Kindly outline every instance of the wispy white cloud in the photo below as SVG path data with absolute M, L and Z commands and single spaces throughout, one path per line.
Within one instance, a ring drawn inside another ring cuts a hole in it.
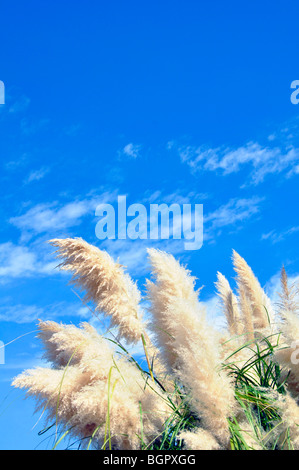
M 264 240 L 269 240 L 274 244 L 283 240 L 287 237 L 299 231 L 299 226 L 294 226 L 290 228 L 279 232 L 273 230 L 267 233 L 262 234 L 261 239 Z
M 27 96 L 23 95 L 14 100 L 14 102 L 9 106 L 8 111 L 11 114 L 15 114 L 23 111 L 27 109 L 29 105 L 31 100 Z
M 16 245 L 10 241 L 5 243 L 0 244 L 0 283 L 5 283 L 12 279 L 52 274 L 57 263 L 53 261 L 52 262 L 46 259 L 40 250 L 22 245 Z
M 25 180 L 25 184 L 28 184 L 34 181 L 38 181 L 45 177 L 50 170 L 48 167 L 42 167 L 42 168 L 35 170 L 31 171 L 28 176 Z
M 121 152 L 121 154 L 135 159 L 139 157 L 140 157 L 140 155 L 141 145 L 136 144 L 132 143 L 128 143 L 130 144 L 125 145 Z
M 0 322 L 12 322 L 20 324 L 31 323 L 35 322 L 39 319 L 44 320 L 54 320 L 58 318 L 69 317 L 77 318 L 81 321 L 89 320 L 92 314 L 89 309 L 82 304 L 81 306 L 78 300 L 78 303 L 64 302 L 60 302 L 41 307 L 37 305 L 15 304 L 14 305 L 10 304 L 0 306 Z
M 153 220 L 149 219 L 150 211 L 149 203 L 164 203 L 169 205 L 173 203 L 182 204 L 190 203 L 191 207 L 191 214 L 194 219 L 194 204 L 203 202 L 197 198 L 195 194 L 191 193 L 184 195 L 179 193 L 167 194 L 163 194 L 159 191 L 152 193 L 146 193 L 141 201 L 147 210 L 146 233 L 142 232 L 145 239 L 140 239 L 132 240 L 128 238 L 124 240 L 103 240 L 98 242 L 99 247 L 108 251 L 115 260 L 119 260 L 120 263 L 127 267 L 129 271 L 135 275 L 143 275 L 148 271 L 149 267 L 147 260 L 147 247 L 157 247 L 176 256 L 189 256 L 190 252 L 186 251 L 184 233 L 181 234 L 181 239 L 173 239 L 173 228 L 177 227 L 182 227 L 183 215 L 183 210 L 178 214 L 174 214 L 169 220 L 170 225 L 169 229 L 169 239 L 164 239 L 154 240 L 150 238 L 150 229 L 153 229 Z M 203 224 L 204 242 L 215 242 L 217 238 L 223 230 L 240 230 L 244 228 L 250 219 L 259 214 L 263 198 L 252 196 L 254 197 L 241 199 L 235 198 L 231 199 L 226 203 L 211 211 L 206 210 L 209 204 L 203 203 L 204 212 Z M 161 228 L 161 221 L 158 221 L 158 232 Z M 127 223 L 132 219 L 128 216 Z
M 29 305 L 18 304 L 14 305 L 0 306 L 0 322 L 12 322 L 20 324 L 35 322 L 38 318 L 43 317 L 44 309 L 35 305 Z
M 19 158 L 16 158 L 12 160 L 10 160 L 4 163 L 4 166 L 6 170 L 13 171 L 25 165 L 27 165 L 29 161 L 29 157 L 27 153 L 23 153 Z
M 216 172 L 224 176 L 238 172 L 245 167 L 250 167 L 249 176 L 249 180 L 245 183 L 256 185 L 264 181 L 266 176 L 272 174 L 278 174 L 285 172 L 286 176 L 288 177 L 295 173 L 299 162 L 299 148 L 290 144 L 279 146 L 264 146 L 256 142 L 250 142 L 242 146 L 236 148 L 226 147 L 221 147 L 211 148 L 203 146 L 198 147 L 192 146 L 181 146 L 177 148 L 181 161 L 187 164 L 193 172 L 205 171 Z
M 59 229 L 63 229 L 74 226 L 80 223 L 82 218 L 90 209 L 90 203 L 85 201 L 69 202 L 62 207 L 58 207 L 55 203 L 39 204 L 28 210 L 25 214 L 11 218 L 9 222 L 22 230 L 27 230 L 36 233 L 41 233 Z
M 242 228 L 244 222 L 251 218 L 254 215 L 258 214 L 260 210 L 260 205 L 264 198 L 254 196 L 250 198 L 235 198 L 231 199 L 225 204 L 215 210 L 204 215 L 204 239 L 206 240 L 213 239 L 218 231 L 225 227 L 235 228 L 233 227 Z
M 21 234 L 18 244 L 10 241 L 0 244 L 0 283 L 2 284 L 18 278 L 48 276 L 56 273 L 57 260 L 52 258 L 49 247 L 45 242 L 46 240 L 60 236 L 63 231 L 63 237 L 67 236 L 68 231 L 82 223 L 85 217 L 95 218 L 95 209 L 99 203 L 108 202 L 112 203 L 115 198 L 115 194 L 107 192 L 98 197 L 93 196 L 67 203 L 63 205 L 56 203 L 45 203 L 34 206 L 21 215 L 9 218 L 9 222 L 20 230 Z
M 56 202 L 52 203 L 43 203 L 35 205 L 22 215 L 13 217 L 10 218 L 9 222 L 21 230 L 25 239 L 32 234 L 50 233 L 52 237 L 58 230 L 64 230 L 81 224 L 84 217 L 88 215 L 94 216 L 97 205 L 106 202 L 113 203 L 115 199 L 115 193 L 106 192 L 99 196 L 74 200 L 63 205 Z
M 68 236 L 68 231 L 72 232 L 72 228 L 81 224 L 86 217 L 94 218 L 97 205 L 106 202 L 113 203 L 116 197 L 115 193 L 104 192 L 101 196 L 97 196 L 91 195 L 85 198 L 64 204 L 54 203 L 45 203 L 34 206 L 21 215 L 9 218 L 9 222 L 20 230 L 21 234 L 18 244 L 10 241 L 0 244 L 0 283 L 3 284 L 17 278 L 34 277 L 53 275 L 57 272 L 55 269 L 57 262 L 51 255 L 49 246 L 44 241 L 59 236 Z M 71 232 L 69 236 L 73 236 Z
M 142 203 L 147 204 L 155 203 L 160 204 L 164 203 L 169 204 L 173 204 L 173 203 L 182 205 L 183 204 L 199 204 L 208 199 L 212 195 L 210 194 L 201 192 L 189 191 L 188 192 L 181 190 L 177 189 L 176 191 L 169 193 L 165 193 L 161 190 L 157 190 L 153 192 L 146 191 L 144 196 L 141 201 Z
M 55 260 L 49 258 L 49 250 L 45 252 L 44 239 L 60 236 L 63 230 L 63 237 L 68 236 L 65 232 L 71 231 L 70 236 L 72 236 L 72 228 L 81 224 L 86 217 L 94 217 L 96 208 L 99 202 L 115 204 L 118 194 L 105 192 L 100 198 L 92 197 L 79 200 L 62 205 L 57 203 L 49 204 L 39 204 L 32 207 L 23 214 L 10 219 L 11 223 L 22 231 L 19 245 L 8 242 L 0 245 L 0 278 L 2 283 L 6 280 L 23 276 L 28 277 L 53 274 L 55 265 Z M 147 247 L 152 246 L 169 252 L 175 255 L 183 255 L 188 257 L 190 253 L 185 251 L 185 231 L 179 239 L 173 239 L 173 229 L 182 226 L 181 212 L 177 220 L 175 213 L 170 221 L 169 239 L 150 240 L 149 216 L 146 222 L 148 231 L 145 239 L 132 240 L 128 238 L 124 240 L 112 239 L 98 240 L 97 244 L 101 249 L 105 249 L 116 259 L 130 270 L 135 275 L 143 275 L 147 270 Z M 204 242 L 215 241 L 223 229 L 241 230 L 249 219 L 259 213 L 262 198 L 256 197 L 231 200 L 212 211 L 205 210 L 209 205 L 204 203 L 204 217 L 203 224 Z M 198 198 L 198 194 L 194 193 L 183 194 L 179 192 L 163 195 L 158 191 L 152 194 L 145 194 L 143 199 L 139 201 L 149 208 L 149 204 L 153 202 L 171 204 L 175 202 L 179 204 L 190 203 L 193 215 L 195 203 L 203 203 Z M 37 236 L 34 243 L 29 242 L 33 236 Z M 204 198 L 209 195 L 200 195 Z M 127 222 L 131 220 L 129 216 Z M 96 217 L 94 221 L 96 226 Z

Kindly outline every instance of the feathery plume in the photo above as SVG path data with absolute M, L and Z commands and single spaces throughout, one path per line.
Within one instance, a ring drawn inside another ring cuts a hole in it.
M 200 419 L 203 428 L 211 433 L 223 447 L 228 448 L 230 436 L 227 419 L 234 413 L 236 405 L 234 387 L 233 382 L 224 369 L 220 368 L 221 360 L 221 353 L 219 337 L 218 333 L 207 323 L 205 316 L 202 314 L 199 318 L 186 322 L 184 318 L 180 328 L 183 330 L 184 342 L 177 346 L 178 359 L 176 365 L 175 373 L 181 383 L 183 383 L 192 409 Z M 178 321 L 180 312 L 184 312 L 186 317 L 192 318 L 192 309 L 183 302 L 177 302 L 177 304 L 172 306 L 169 310 L 169 314 Z
M 140 437 L 142 429 L 145 435 L 144 441 L 148 442 L 160 433 L 166 420 L 172 412 L 166 399 L 159 387 L 154 384 L 147 386 L 146 379 L 137 367 L 124 357 L 116 357 L 114 352 L 89 324 L 84 324 L 79 328 L 74 326 L 58 325 L 53 322 L 40 322 L 42 342 L 51 344 L 46 350 L 46 358 L 54 357 L 54 369 L 40 368 L 26 371 L 14 379 L 13 386 L 26 389 L 28 395 L 37 398 L 37 409 L 44 408 L 49 421 L 56 419 L 71 431 L 71 435 L 78 437 L 87 444 L 91 436 L 98 447 L 102 447 L 108 438 L 114 448 L 137 449 L 141 447 Z M 107 420 L 109 416 L 109 434 L 107 430 Z M 140 416 L 141 410 L 143 418 L 142 423 Z
M 198 300 L 198 294 L 194 289 L 195 278 L 190 276 L 190 272 L 180 265 L 171 255 L 153 249 L 149 250 L 150 260 L 157 283 L 148 282 L 148 296 L 152 304 L 153 327 L 157 334 L 158 342 L 168 366 L 184 385 L 190 395 L 191 406 L 201 419 L 205 429 L 209 431 L 219 440 L 220 444 L 228 446 L 229 434 L 227 419 L 235 405 L 233 385 L 224 370 L 219 370 L 220 358 L 220 334 L 207 323 L 204 312 Z
M 175 323 L 168 313 L 168 309 L 180 299 L 192 306 L 194 311 L 199 310 L 198 293 L 194 291 L 195 279 L 190 272 L 179 264 L 172 255 L 166 253 L 155 249 L 148 249 L 149 258 L 152 269 L 152 274 L 155 279 L 155 283 L 147 279 L 147 297 L 150 302 L 149 310 L 151 314 L 151 320 L 149 327 L 155 336 L 157 347 L 160 352 L 169 372 L 171 372 L 177 360 L 177 354 L 176 347 L 183 339 L 181 332 L 181 325 L 185 319 L 190 324 L 182 308 L 181 316 L 179 323 Z M 195 317 L 193 312 L 192 317 Z
M 12 385 L 17 388 L 27 389 L 27 395 L 36 399 L 36 411 L 43 409 L 46 413 L 49 422 L 57 419 L 66 423 L 70 423 L 75 412 L 72 402 L 75 393 L 83 387 L 87 385 L 89 381 L 89 374 L 83 374 L 76 366 L 69 366 L 67 372 L 63 369 L 54 369 L 38 367 L 34 369 L 28 369 L 14 379 Z
M 279 433 L 278 445 L 281 450 L 299 450 L 299 410 L 298 403 L 288 394 L 284 396 L 280 395 L 277 402 L 278 407 L 280 411 L 281 420 L 281 424 L 279 425 L 277 430 Z
M 281 269 L 281 291 L 280 295 L 281 301 L 279 304 L 279 314 L 280 320 L 279 329 L 282 334 L 281 349 L 275 352 L 275 359 L 283 369 L 282 379 L 286 380 L 288 386 L 288 390 L 293 397 L 298 398 L 299 396 L 299 338 L 299 325 L 298 306 L 296 297 L 295 286 L 289 286 L 288 277 L 284 267 Z
M 230 286 L 228 281 L 222 273 L 218 272 L 217 277 L 216 287 L 218 291 L 218 295 L 221 299 L 227 321 L 228 329 L 231 336 L 238 335 L 242 334 L 242 326 L 240 322 L 240 314 L 237 299 Z
M 264 436 L 265 438 L 266 433 L 262 431 L 262 433 L 261 433 L 261 429 L 259 429 L 258 423 L 250 423 L 245 419 L 239 421 L 239 431 L 247 445 L 251 450 L 264 450 L 263 442 Z M 259 435 L 260 432 L 262 435 Z M 256 424 L 256 428 L 255 430 L 255 426 Z
M 178 435 L 178 439 L 182 439 L 184 442 L 184 447 L 188 450 L 221 450 L 221 447 L 214 437 L 211 433 L 201 428 L 198 428 L 194 431 L 183 431 Z
M 260 332 L 273 324 L 273 319 L 274 315 L 270 300 L 262 288 L 259 282 L 246 262 L 236 251 L 233 251 L 233 261 L 235 270 L 238 276 L 237 278 L 238 286 L 243 286 L 246 295 L 251 304 L 252 314 L 255 332 Z
M 243 330 L 246 335 L 244 339 L 247 339 L 247 341 L 253 340 L 254 338 L 254 326 L 253 315 L 251 305 L 251 303 L 246 294 L 244 286 L 240 283 L 239 288 L 238 286 L 239 295 L 239 299 L 238 297 L 239 302 L 242 321 L 243 326 Z
M 48 242 L 53 246 L 58 248 L 58 258 L 63 259 L 62 263 L 59 265 L 60 269 L 73 272 L 71 283 L 85 291 L 85 302 L 91 301 L 95 303 L 97 311 L 102 312 L 111 318 L 111 325 L 118 327 L 120 334 L 130 343 L 135 343 L 139 341 L 144 330 L 139 306 L 140 298 L 140 293 L 136 285 L 131 279 L 129 275 L 123 271 L 122 266 L 114 262 L 108 253 L 103 251 L 79 238 L 71 239 L 55 239 Z
M 289 286 L 284 267 L 281 274 L 282 289 L 280 311 L 283 348 L 276 352 L 277 345 L 268 345 L 264 352 L 259 349 L 257 339 L 262 340 L 273 324 L 274 314 L 270 301 L 246 261 L 233 251 L 234 266 L 237 273 L 238 300 L 224 275 L 218 272 L 216 285 L 227 320 L 228 332 L 225 336 L 208 323 L 203 305 L 195 288 L 195 277 L 171 255 L 155 249 L 148 250 L 154 280 L 147 280 L 147 296 L 152 320 L 150 326 L 159 349 L 152 344 L 141 318 L 140 293 L 136 285 L 117 263 L 106 253 L 80 239 L 51 240 L 52 245 L 58 248 L 58 256 L 62 261 L 59 268 L 72 272 L 71 282 L 85 292 L 85 300 L 94 302 L 97 310 L 109 316 L 112 326 L 117 326 L 120 334 L 130 343 L 143 342 L 149 371 L 144 371 L 116 341 L 114 345 L 98 333 L 90 324 L 83 322 L 78 327 L 49 321 L 39 321 L 38 336 L 44 347 L 44 357 L 53 367 L 27 370 L 14 379 L 13 386 L 27 390 L 27 395 L 36 398 L 38 410 L 43 409 L 49 420 L 61 424 L 87 448 L 92 443 L 97 448 L 124 449 L 140 449 L 152 443 L 175 423 L 174 437 L 178 438 L 184 447 L 191 450 L 229 449 L 232 442 L 243 448 L 264 449 L 272 445 L 283 449 L 291 447 L 299 451 L 299 409 L 297 401 L 299 397 L 299 361 L 297 350 L 299 335 L 299 320 L 294 292 Z M 254 390 L 260 389 L 259 384 L 271 382 L 265 390 L 273 400 L 273 407 L 260 399 L 254 400 Z M 201 427 L 189 430 L 187 420 L 183 422 L 184 429 L 176 436 L 177 428 L 183 421 L 177 412 L 182 406 L 191 427 L 198 418 Z M 261 422 L 259 413 L 267 411 L 264 405 L 269 408 L 269 428 Z M 287 395 L 283 396 L 277 392 L 285 378 L 287 386 Z M 239 339 L 243 336 L 254 343 L 253 347 L 239 344 Z M 171 373 L 172 381 L 169 387 L 169 375 L 161 383 L 160 376 Z M 247 384 L 252 388 L 252 400 L 247 397 Z M 150 367 L 154 361 L 156 377 Z
M 281 349 L 276 351 L 274 358 L 283 369 L 282 380 L 287 380 L 288 389 L 291 395 L 296 398 L 299 398 L 299 317 L 294 312 L 285 310 L 283 313 L 283 320 L 280 326 L 280 329 L 282 333 Z
M 281 291 L 279 294 L 281 301 L 279 304 L 280 309 L 279 310 L 280 315 L 283 320 L 284 317 L 284 312 L 291 312 L 297 315 L 298 311 L 298 302 L 296 288 L 294 284 L 290 286 L 289 285 L 288 277 L 285 269 L 283 265 L 281 271 L 281 275 L 280 279 L 281 283 Z
M 107 366 L 103 370 L 103 365 L 112 363 L 113 356 L 114 352 L 105 338 L 99 335 L 94 327 L 86 322 L 80 323 L 80 328 L 73 325 L 67 325 L 61 324 L 51 321 L 40 321 L 38 327 L 39 331 L 37 336 L 42 340 L 45 352 L 43 357 L 55 367 L 59 368 L 65 367 L 71 362 L 72 365 L 76 365 L 85 371 L 93 372 L 99 378 L 102 373 L 104 378 L 107 378 Z

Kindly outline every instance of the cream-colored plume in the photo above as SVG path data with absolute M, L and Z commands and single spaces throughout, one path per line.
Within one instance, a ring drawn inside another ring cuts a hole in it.
M 108 343 L 87 323 L 78 328 L 74 326 L 60 325 L 50 322 L 40 322 L 40 335 L 46 347 L 46 356 L 48 360 L 53 359 L 54 369 L 40 368 L 26 371 L 14 379 L 13 386 L 27 389 L 28 395 L 35 397 L 38 402 L 38 409 L 44 409 L 49 421 L 56 420 L 70 430 L 71 434 L 82 440 L 82 445 L 88 445 L 93 434 L 93 444 L 100 448 L 105 445 L 105 439 L 115 448 L 128 449 L 139 449 L 141 445 L 140 435 L 144 433 L 144 443 L 148 442 L 162 432 L 164 423 L 172 411 L 160 388 L 153 383 L 147 386 L 147 379 L 136 366 L 123 357 L 118 357 Z
M 279 395 L 276 404 L 280 410 L 281 422 L 277 429 L 277 433 L 279 437 L 278 442 L 279 448 L 283 450 L 299 450 L 299 409 L 298 402 L 294 399 L 288 394 L 286 395 Z
M 296 284 L 290 285 L 286 271 L 283 265 L 281 271 L 281 275 L 280 279 L 281 283 L 281 290 L 280 295 L 281 301 L 279 304 L 280 309 L 279 310 L 280 315 L 283 319 L 284 312 L 293 312 L 294 314 L 298 314 L 299 307 L 298 298 L 298 287 Z
M 124 272 L 122 266 L 114 262 L 108 253 L 94 246 L 89 244 L 80 238 L 75 239 L 56 239 L 49 241 L 53 246 L 57 248 L 58 258 L 63 260 L 59 267 L 63 270 L 71 271 L 73 274 L 71 283 L 85 291 L 85 300 L 94 302 L 97 311 L 102 312 L 111 318 L 111 325 L 118 327 L 121 336 L 131 343 L 135 343 L 139 341 L 144 330 L 141 313 L 139 305 L 140 299 L 140 293 L 137 287 L 128 274 Z
M 226 317 L 229 333 L 232 336 L 237 336 L 243 334 L 243 325 L 241 324 L 239 307 L 237 298 L 234 293 L 233 293 L 228 281 L 222 273 L 218 272 L 217 277 L 216 287 L 218 291 L 218 296 L 220 297 L 223 307 L 224 313 Z
M 237 282 L 239 287 L 243 288 L 243 294 L 246 295 L 251 306 L 254 331 L 258 333 L 262 332 L 267 329 L 269 332 L 274 324 L 274 312 L 270 300 L 262 288 L 259 282 L 246 262 L 236 251 L 233 251 L 233 261 L 235 270 L 237 273 Z
M 279 329 L 282 333 L 281 348 L 280 350 L 276 351 L 275 358 L 279 364 L 283 367 L 284 374 L 282 378 L 287 380 L 288 388 L 289 391 L 292 396 L 298 399 L 299 397 L 299 322 L 298 301 L 295 288 L 295 285 L 289 286 L 288 277 L 284 267 L 281 269 L 281 291 L 280 295 L 281 301 L 279 304 L 279 312 L 280 322 Z
M 185 338 L 181 335 L 183 323 L 187 321 L 190 324 L 189 312 L 192 311 L 192 324 L 195 312 L 200 311 L 200 307 L 198 301 L 198 292 L 194 291 L 195 279 L 190 272 L 180 265 L 173 256 L 159 250 L 149 248 L 148 253 L 153 275 L 155 282 L 147 280 L 147 297 L 150 303 L 149 310 L 151 314 L 151 320 L 149 327 L 155 336 L 157 347 L 170 373 L 173 369 L 177 360 L 177 346 Z M 167 310 L 179 301 L 183 301 L 191 308 L 181 310 L 179 319 L 173 319 Z
M 246 291 L 243 284 L 240 282 L 238 289 L 239 294 L 238 298 L 239 302 L 241 315 L 241 319 L 243 326 L 243 330 L 245 334 L 244 341 L 249 341 L 254 339 L 254 333 L 255 331 L 254 326 L 253 313 L 250 300 L 246 294 Z
M 211 433 L 201 428 L 197 428 L 196 430 L 192 431 L 184 431 L 179 434 L 178 439 L 182 439 L 184 442 L 184 447 L 188 450 L 221 450 L 222 448 L 214 437 Z
M 13 385 L 27 390 L 28 394 L 36 399 L 38 409 L 44 410 L 51 424 L 60 423 L 87 448 L 92 441 L 96 448 L 129 449 L 142 449 L 169 430 L 170 423 L 181 424 L 186 416 L 199 426 L 195 429 L 185 428 L 178 436 L 189 450 L 203 450 L 230 449 L 234 429 L 238 429 L 243 440 L 253 449 L 265 448 L 271 444 L 269 436 L 273 435 L 281 449 L 291 442 L 293 447 L 299 450 L 299 410 L 297 402 L 299 394 L 299 318 L 294 296 L 288 284 L 286 272 L 282 271 L 282 300 L 279 313 L 281 325 L 274 325 L 274 312 L 269 299 L 245 260 L 234 251 L 233 255 L 234 267 L 237 273 L 238 297 L 234 294 L 226 278 L 218 272 L 216 285 L 229 330 L 223 334 L 208 322 L 203 304 L 199 299 L 199 291 L 195 289 L 195 277 L 171 255 L 155 249 L 148 249 L 153 278 L 147 281 L 147 297 L 151 319 L 148 326 L 154 336 L 153 345 L 143 323 L 140 305 L 141 295 L 136 285 L 120 266 L 106 253 L 80 239 L 51 240 L 62 262 L 59 267 L 72 273 L 71 282 L 85 292 L 85 301 L 94 303 L 97 311 L 109 316 L 112 325 L 118 328 L 120 336 L 130 343 L 135 343 L 141 339 L 145 348 L 148 370 L 144 371 L 130 355 L 125 355 L 120 343 L 111 343 L 86 322 L 78 326 L 59 324 L 53 321 L 39 321 L 38 336 L 44 347 L 44 357 L 52 367 L 27 370 L 14 379 Z M 243 395 L 242 380 L 247 380 L 250 386 L 260 385 L 261 373 L 252 358 L 255 350 L 261 353 L 258 342 L 277 329 L 282 333 L 283 349 L 264 358 L 263 369 L 270 362 L 269 374 L 276 374 L 272 366 L 273 357 L 282 366 L 287 386 L 287 395 L 283 396 L 269 386 L 275 396 L 273 410 L 277 406 L 277 434 L 271 429 L 267 434 L 260 423 L 251 422 L 241 406 L 251 395 Z M 242 367 L 246 361 L 248 366 L 244 376 Z
M 204 311 L 198 300 L 198 294 L 194 289 L 195 278 L 170 255 L 156 250 L 149 250 L 149 255 L 156 283 L 149 282 L 147 286 L 148 290 L 148 296 L 152 306 L 151 311 L 153 318 L 152 328 L 156 332 L 159 348 L 163 349 L 163 356 L 166 360 L 168 366 L 184 385 L 190 397 L 191 406 L 201 419 L 204 428 L 215 436 L 223 446 L 228 446 L 229 434 L 227 420 L 235 405 L 233 385 L 224 371 L 219 369 L 221 358 L 220 334 L 207 322 Z

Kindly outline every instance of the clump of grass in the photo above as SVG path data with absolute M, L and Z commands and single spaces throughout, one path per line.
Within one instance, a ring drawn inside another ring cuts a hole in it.
M 247 450 L 256 449 L 263 450 L 276 448 L 276 430 L 281 420 L 281 414 L 279 408 L 276 404 L 279 394 L 286 395 L 287 391 L 285 380 L 282 380 L 282 373 L 281 368 L 273 359 L 276 349 L 279 349 L 279 338 L 273 345 L 273 337 L 269 338 L 265 337 L 258 340 L 251 344 L 244 345 L 243 348 L 251 351 L 251 355 L 246 362 L 239 366 L 237 362 L 233 363 L 234 353 L 230 358 L 231 362 L 224 365 L 235 378 L 235 396 L 240 408 L 240 415 L 244 417 L 242 419 L 235 417 L 229 420 L 231 436 L 231 448 L 238 450 Z
M 160 450 L 201 449 L 250 450 L 299 449 L 299 367 L 293 359 L 299 326 L 296 298 L 293 287 L 289 286 L 286 271 L 282 270 L 282 300 L 277 313 L 248 264 L 240 255 L 233 251 L 233 262 L 237 277 L 237 291 L 233 292 L 227 279 L 218 272 L 216 285 L 227 323 L 226 331 L 218 331 L 209 322 L 199 298 L 200 290 L 195 290 L 195 277 L 172 256 L 158 250 L 149 250 L 149 258 L 152 268 L 152 278 L 146 284 L 149 321 L 145 323 L 141 294 L 137 286 L 121 266 L 106 253 L 80 239 L 63 239 L 50 242 L 56 247 L 61 261 L 60 268 L 72 272 L 71 283 L 85 292 L 84 302 L 93 302 L 95 315 L 107 315 L 111 321 L 110 335 L 101 335 L 87 322 L 78 327 L 46 321 L 39 321 L 39 336 L 44 346 L 46 360 L 52 364 L 52 368 L 38 368 L 26 371 L 14 379 L 13 385 L 27 390 L 28 395 L 36 398 L 38 407 L 49 421 L 41 434 L 52 432 L 54 449 L 68 436 L 71 448 Z M 143 347 L 144 361 L 130 354 L 130 345 L 138 343 Z

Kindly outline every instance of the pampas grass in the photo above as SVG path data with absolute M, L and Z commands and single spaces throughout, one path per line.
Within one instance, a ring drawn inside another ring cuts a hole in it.
M 140 293 L 135 283 L 131 280 L 130 276 L 123 271 L 122 266 L 114 262 L 107 252 L 100 250 L 81 239 L 65 239 L 63 240 L 56 239 L 49 241 L 53 246 L 57 248 L 57 257 L 63 261 L 59 264 L 60 269 L 72 272 L 72 278 L 70 282 L 74 285 L 85 291 L 85 302 L 91 301 L 94 302 L 96 311 L 100 311 L 110 317 L 112 325 L 117 325 L 121 336 L 122 336 L 129 342 L 135 343 L 139 340 L 143 330 L 143 325 L 139 306 L 140 300 Z
M 200 289 L 195 290 L 195 277 L 171 255 L 151 248 L 148 253 L 152 276 L 146 283 L 147 323 L 141 305 L 143 298 L 136 284 L 118 263 L 107 253 L 80 239 L 57 239 L 50 242 L 57 250 L 60 269 L 70 271 L 72 284 L 85 294 L 84 302 L 91 303 L 97 315 L 105 315 L 110 321 L 110 327 L 118 334 L 106 336 L 86 322 L 78 326 L 61 324 L 51 321 L 39 321 L 38 336 L 44 346 L 44 358 L 51 366 L 25 371 L 14 379 L 13 386 L 24 389 L 36 400 L 37 408 L 47 420 L 45 433 L 54 428 L 53 449 L 68 436 L 81 449 L 135 449 L 244 450 L 299 449 L 298 427 L 299 423 L 299 368 L 294 358 L 299 332 L 299 325 L 295 287 L 290 287 L 285 269 L 281 272 L 281 300 L 277 312 L 248 264 L 237 252 L 233 251 L 233 263 L 237 276 L 235 293 L 223 274 L 217 273 L 216 289 L 227 325 L 226 331 L 218 331 L 209 321 L 200 298 Z M 139 344 L 143 345 L 145 362 L 133 358 L 126 345 Z

